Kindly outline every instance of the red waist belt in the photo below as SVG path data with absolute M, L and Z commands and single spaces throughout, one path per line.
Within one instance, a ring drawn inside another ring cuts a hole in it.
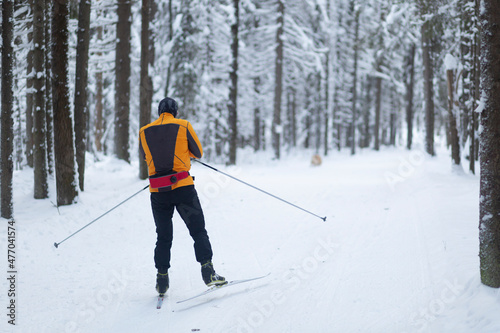
M 188 177 L 189 173 L 187 171 L 183 171 L 178 173 L 157 177 L 153 177 L 155 176 L 149 178 L 150 186 L 150 187 L 154 189 L 172 186 L 173 185 L 177 183 L 179 181 Z

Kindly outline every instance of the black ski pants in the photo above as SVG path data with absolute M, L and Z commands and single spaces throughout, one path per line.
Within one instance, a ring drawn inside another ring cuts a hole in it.
M 170 252 L 172 244 L 173 234 L 173 230 L 172 219 L 175 208 L 185 223 L 194 242 L 194 247 L 196 260 L 201 263 L 212 259 L 212 250 L 208 235 L 205 226 L 204 216 L 197 193 L 193 185 L 181 187 L 171 191 L 163 192 L 151 192 L 151 199 L 152 210 L 156 226 L 157 240 L 154 255 L 155 265 L 157 269 L 168 269 L 170 266 Z

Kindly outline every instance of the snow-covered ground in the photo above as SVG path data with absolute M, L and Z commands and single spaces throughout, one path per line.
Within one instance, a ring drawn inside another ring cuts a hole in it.
M 478 242 L 478 176 L 452 171 L 448 153 L 442 150 L 436 158 L 427 157 L 421 150 L 386 149 L 380 152 L 365 150 L 352 157 L 346 152 L 334 152 L 318 167 L 310 166 L 310 153 L 305 152 L 277 161 L 249 152 L 240 152 L 240 161 L 237 167 L 216 167 L 322 216 L 327 216 L 326 222 L 263 194 L 198 164 L 193 165 L 192 172 L 203 207 L 214 252 L 214 264 L 217 272 L 229 279 L 247 278 L 271 273 L 268 278 L 227 288 L 181 304 L 175 302 L 205 290 L 187 229 L 177 214 L 174 218 L 174 239 L 168 296 L 161 311 L 156 309 L 154 254 L 155 232 L 147 190 L 143 192 L 65 242 L 57 250 L 53 245 L 145 186 L 137 177 L 137 161 L 131 165 L 106 157 L 94 162 L 89 154 L 86 175 L 86 190 L 79 196 L 77 205 L 55 208 L 55 189 L 51 187 L 51 199 L 33 200 L 32 170 L 16 171 L 14 177 L 17 283 L 16 326 L 7 325 L 9 280 L 2 278 L 1 297 L 4 314 L 0 326 L 2 332 L 286 332 L 500 332 L 500 291 L 481 285 L 479 277 Z M 1 248 L 7 257 L 7 220 L 2 220 Z M 4 258 L 4 271 L 9 270 Z

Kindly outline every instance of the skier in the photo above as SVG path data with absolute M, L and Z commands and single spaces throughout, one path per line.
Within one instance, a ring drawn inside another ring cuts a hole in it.
M 176 118 L 178 110 L 178 106 L 175 100 L 167 97 L 160 102 L 158 109 L 159 118 L 153 122 L 141 128 L 139 134 L 141 156 L 147 162 L 149 174 L 152 210 L 156 227 L 157 239 L 154 255 L 154 260 L 157 272 L 156 288 L 161 297 L 165 294 L 169 286 L 168 270 L 170 266 L 170 253 L 173 235 L 172 217 L 175 208 L 185 223 L 194 241 L 194 247 L 196 259 L 201 265 L 202 279 L 207 286 L 220 285 L 227 283 L 224 277 L 216 274 L 212 262 L 213 253 L 205 225 L 204 215 L 194 185 L 193 178 L 189 174 L 191 164 L 190 157 L 200 159 L 203 153 L 201 144 L 192 126 L 188 121 Z

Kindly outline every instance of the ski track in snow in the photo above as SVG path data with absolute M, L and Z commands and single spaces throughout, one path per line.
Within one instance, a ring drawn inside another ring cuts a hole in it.
M 169 289 L 161 310 L 156 310 L 155 271 L 152 257 L 156 237 L 147 190 L 132 199 L 65 242 L 57 249 L 52 246 L 146 185 L 137 178 L 137 167 L 106 157 L 95 163 L 89 154 L 86 176 L 86 191 L 79 194 L 77 205 L 54 208 L 55 188 L 51 187 L 51 199 L 32 200 L 32 170 L 15 171 L 14 194 L 17 237 L 18 290 L 16 327 L 7 324 L 5 317 L 0 324 L 1 332 L 246 332 L 500 332 L 500 291 L 481 285 L 479 277 L 478 242 L 478 176 L 453 172 L 445 150 L 434 158 L 400 149 L 386 149 L 381 152 L 362 150 L 356 156 L 335 152 L 324 158 L 321 167 L 310 167 L 308 152 L 269 163 L 264 155 L 245 155 L 238 166 L 217 168 L 326 218 L 326 222 L 267 196 L 198 164 L 193 165 L 192 171 L 203 208 L 214 253 L 214 264 L 217 272 L 229 280 L 249 278 L 271 273 L 269 277 L 218 291 L 180 304 L 175 302 L 205 290 L 188 231 L 178 214 L 174 215 L 174 235 Z M 1 284 L 5 295 L 8 282 L 4 279 Z M 6 249 L 6 237 L 1 238 L 2 249 Z

